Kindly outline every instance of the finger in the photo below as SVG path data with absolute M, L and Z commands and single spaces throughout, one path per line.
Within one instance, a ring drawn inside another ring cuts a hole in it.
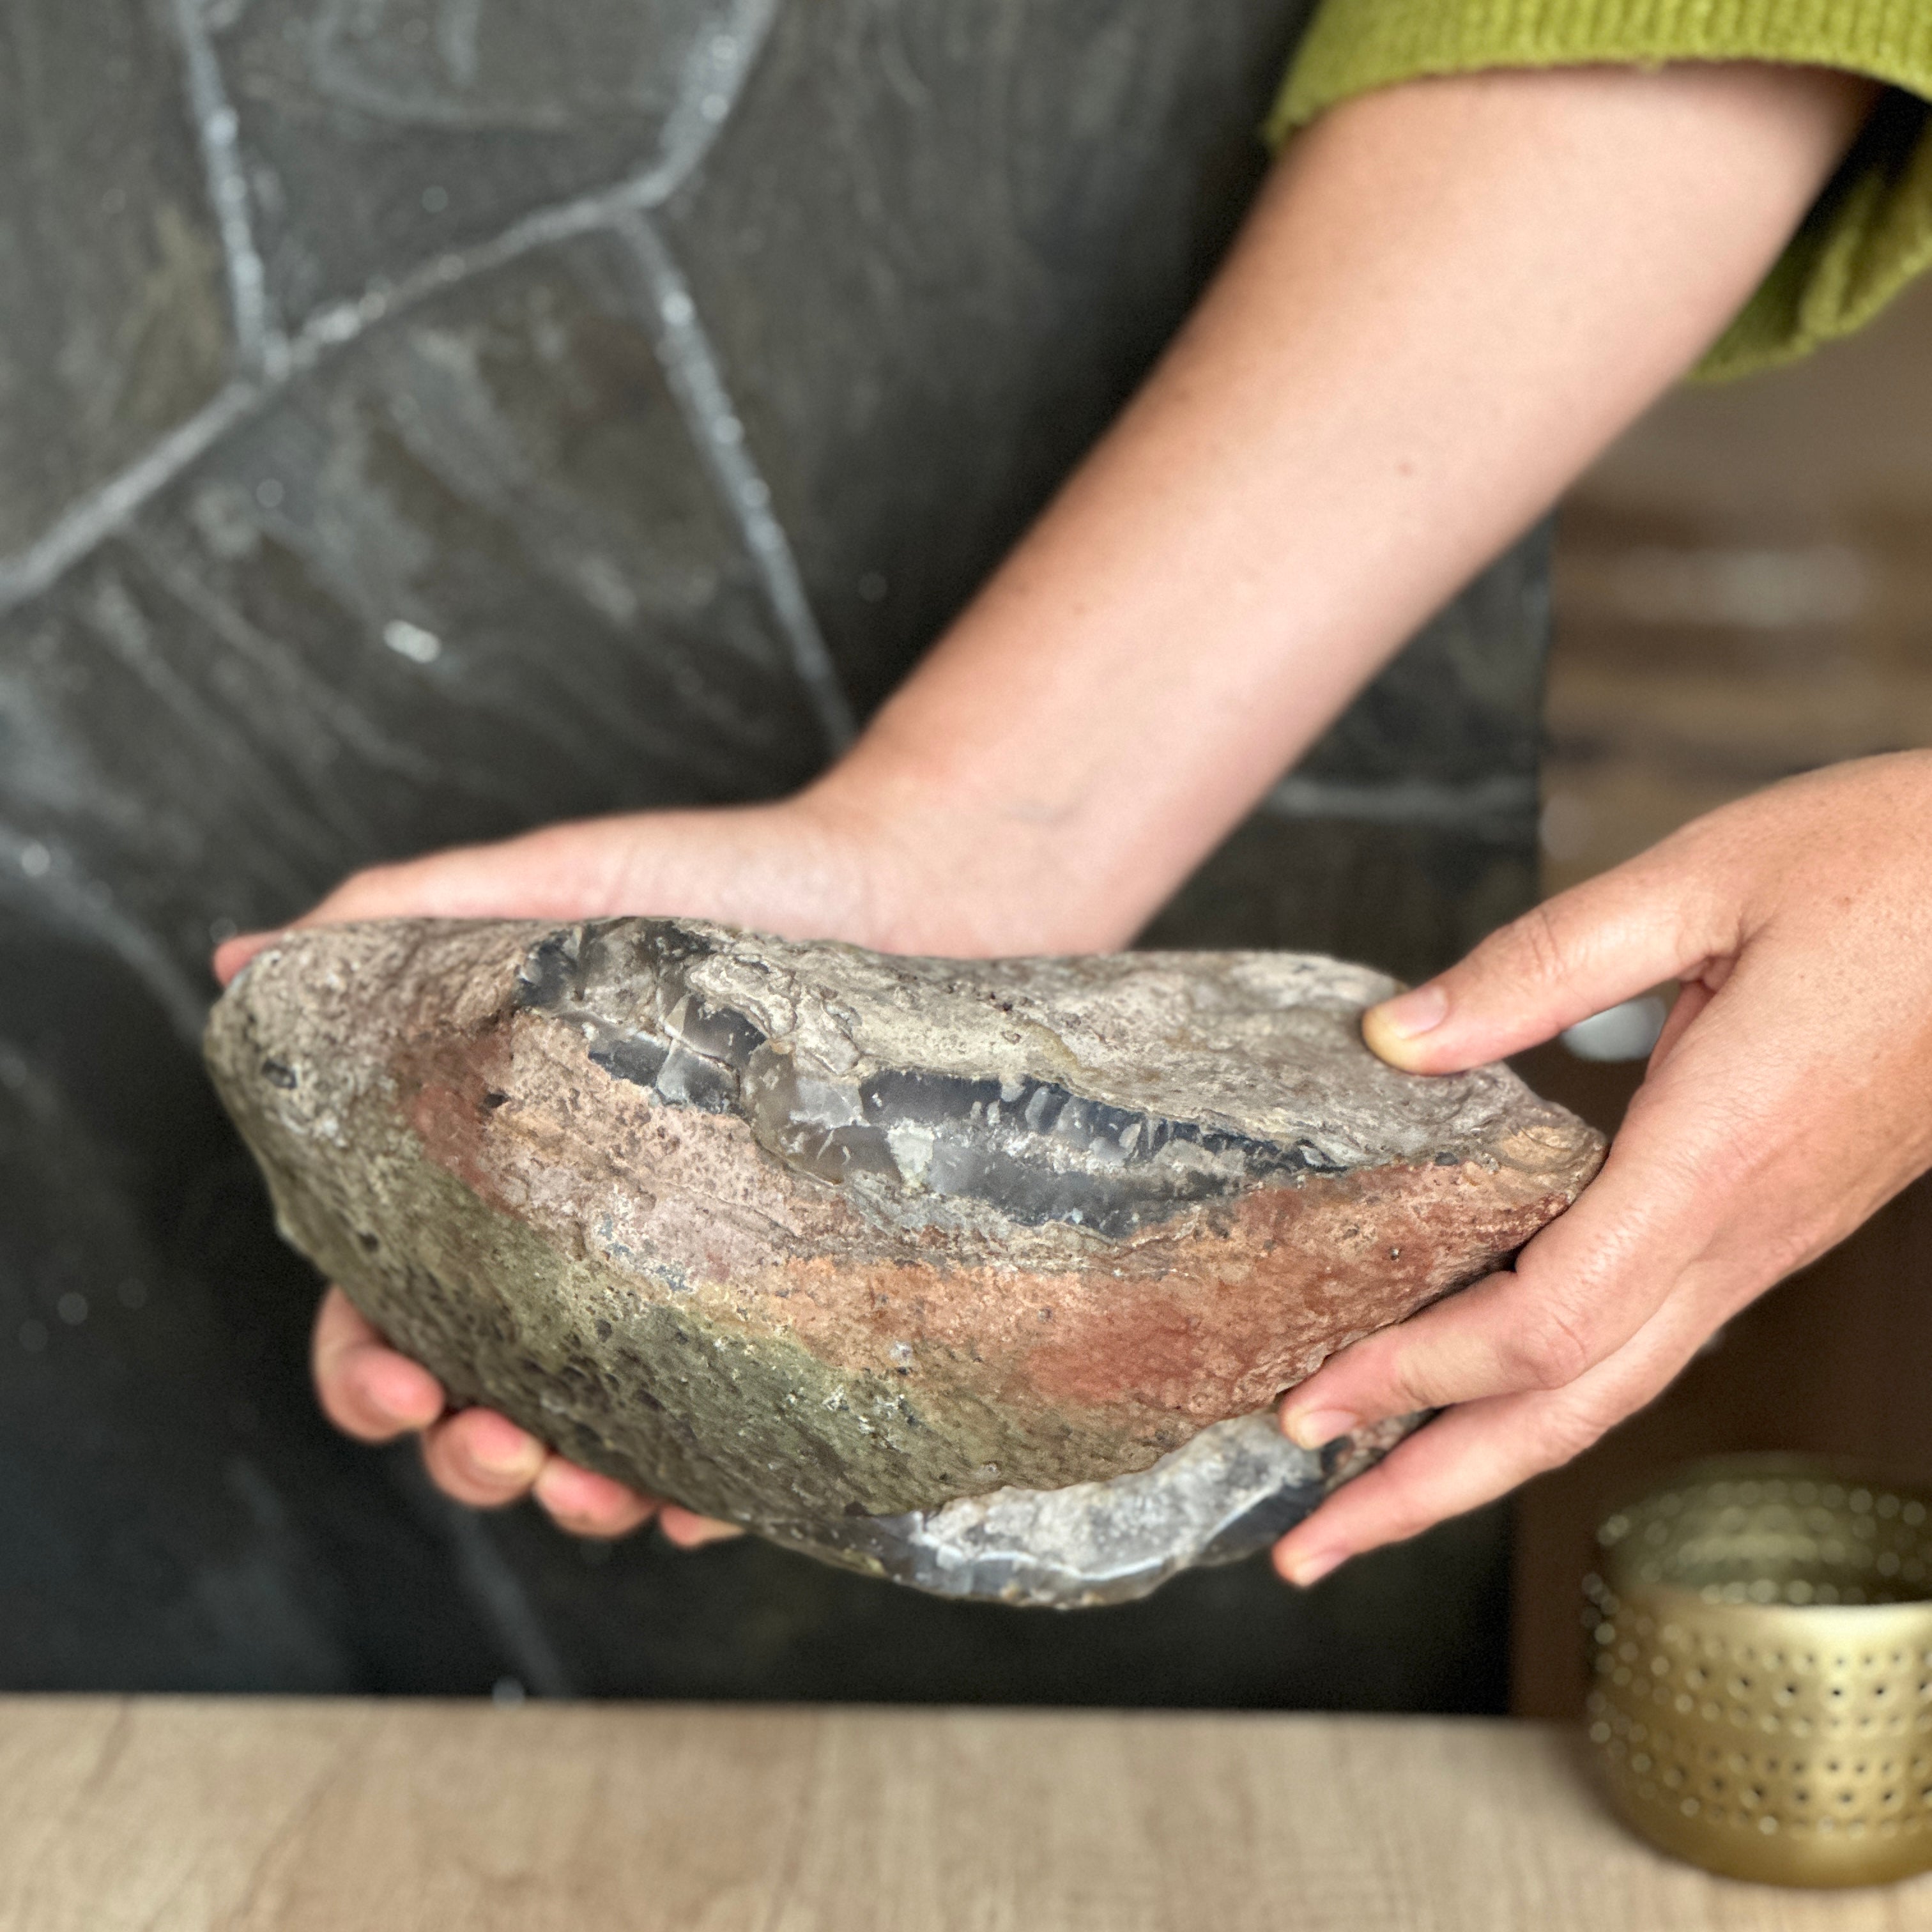
M 1354 1555 L 1408 1538 L 1507 1494 L 1529 1478 L 1567 1462 L 1660 1392 L 1694 1353 L 1708 1331 L 1698 1316 L 1674 1306 L 1666 1309 L 1619 1354 L 1565 1389 L 1492 1398 L 1452 1410 L 1423 1427 L 1373 1468 L 1340 1488 L 1318 1510 L 1275 1545 L 1274 1565 L 1286 1580 L 1306 1588 Z
M 1662 848 L 1554 898 L 1487 938 L 1462 962 L 1420 986 L 1369 1010 L 1362 1022 L 1364 1041 L 1383 1060 L 1411 1072 L 1437 1073 L 1465 1070 L 1547 1040 L 1568 1026 L 1688 972 L 1737 944 L 1714 904 L 1685 883 L 1695 874 Z
M 1646 1088 L 1600 1172 L 1572 1208 L 1539 1232 L 1519 1254 L 1514 1270 L 1495 1274 L 1340 1352 L 1283 1400 L 1282 1425 L 1294 1441 L 1311 1449 L 1365 1423 L 1502 1396 L 1564 1388 L 1626 1346 L 1672 1296 L 1713 1306 L 1712 1324 L 1731 1311 L 1726 1298 L 1768 1283 L 1749 1277 L 1753 1252 L 1713 1244 L 1755 1137 L 1739 1132 L 1730 1091 L 1691 1078 L 1688 1062 Z
M 1595 1338 L 1575 1326 L 1567 1308 L 1538 1306 L 1516 1272 L 1494 1274 L 1406 1319 L 1342 1350 L 1280 1402 L 1282 1432 L 1300 1448 L 1315 1450 L 1365 1424 L 1504 1394 L 1564 1385 L 1590 1364 L 1582 1358 Z
M 278 932 L 263 932 L 238 935 L 226 941 L 216 949 L 212 957 L 212 970 L 218 982 L 225 988 L 256 956 L 273 944 L 280 934 Z
M 698 1515 L 678 1505 L 666 1504 L 659 1514 L 659 1528 L 667 1539 L 680 1549 L 694 1550 L 716 1542 L 738 1538 L 745 1533 L 740 1526 Z
M 1352 1558 L 1388 1543 L 1402 1540 L 1505 1493 L 1531 1474 L 1564 1461 L 1588 1444 L 1582 1430 L 1571 1436 L 1563 1430 L 1569 1412 L 1562 1396 L 1500 1397 L 1454 1410 L 1425 1426 L 1374 1468 L 1340 1487 L 1315 1513 L 1274 1546 L 1274 1566 L 1286 1581 L 1309 1588 Z
M 536 1499 L 562 1528 L 579 1536 L 614 1539 L 630 1534 L 656 1515 L 660 1504 L 609 1478 L 554 1455 L 544 1464 L 532 1487 Z
M 625 814 L 549 826 L 500 842 L 460 848 L 364 870 L 344 881 L 300 922 L 304 926 L 404 916 L 578 918 L 627 911 L 661 910 L 706 897 L 720 865 L 758 856 L 760 834 L 768 836 L 772 807 L 747 806 Z
M 423 1453 L 425 1467 L 437 1486 L 454 1499 L 474 1508 L 496 1508 L 518 1499 L 531 1490 L 544 1467 L 548 1453 L 542 1443 L 506 1418 L 486 1408 L 462 1410 L 431 1427 L 424 1436 Z
M 429 1426 L 443 1411 L 446 1401 L 441 1386 L 427 1370 L 394 1351 L 338 1287 L 327 1289 L 318 1308 L 311 1345 L 311 1370 L 321 1407 L 336 1426 L 360 1441 L 379 1443 Z
M 508 848 L 476 848 L 404 864 L 373 868 L 354 875 L 302 918 L 284 928 L 238 935 L 218 946 L 212 956 L 212 971 L 224 988 L 254 959 L 287 933 L 316 926 L 403 916 L 578 916 L 585 910 L 580 896 L 556 890 L 556 874 L 546 874 L 544 891 L 530 890 L 527 860 L 507 856 Z
M 502 842 L 458 848 L 415 860 L 366 868 L 346 879 L 316 906 L 288 927 L 238 935 L 215 949 L 212 970 L 224 987 L 286 932 L 317 926 L 395 917 L 512 916 L 573 918 L 617 909 L 622 898 L 623 820 L 610 820 L 551 827 Z
M 571 916 L 603 898 L 600 878 L 590 876 L 610 844 L 608 824 L 603 839 L 587 839 L 583 826 L 556 826 L 497 844 L 462 848 L 357 873 L 343 883 L 305 917 L 303 924 L 326 924 L 401 916 Z

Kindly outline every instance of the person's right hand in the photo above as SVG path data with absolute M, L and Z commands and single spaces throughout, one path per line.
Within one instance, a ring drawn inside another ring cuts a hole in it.
M 1680 991 L 1605 1164 L 1574 1206 L 1538 1232 L 1507 1268 L 1340 1351 L 1285 1400 L 1284 1429 L 1308 1449 L 1352 1430 L 1422 1410 L 1442 1412 L 1375 1468 L 1340 1490 L 1276 1546 L 1276 1566 L 1291 1582 L 1312 1585 L 1348 1558 L 1480 1505 L 1580 1454 L 1662 1391 L 1714 1333 L 1760 1294 L 1834 1246 L 1932 1165 L 1932 755 L 1912 751 L 1852 761 L 1792 778 L 1693 821 L 1648 851 L 1556 897 L 1489 937 L 1461 964 L 1364 1015 L 1364 1040 L 1386 1061 L 1414 1075 L 1459 1073 L 1549 1040 L 1568 1025 L 1672 979 Z
M 709 916 L 792 934 L 886 943 L 916 928 L 896 914 L 891 928 L 880 922 L 898 868 L 884 853 L 817 800 L 787 806 L 628 815 L 550 828 L 501 844 L 458 850 L 356 874 L 302 920 L 302 926 L 402 916 L 491 916 L 574 919 L 628 912 Z M 670 1541 L 691 1548 L 736 1530 L 634 1491 L 561 1456 L 504 1415 L 483 1407 L 452 1409 L 443 1388 L 425 1367 L 393 1349 L 337 1287 L 322 1299 L 313 1334 L 312 1369 L 320 1406 L 337 1427 L 372 1444 L 418 1433 L 428 1472 L 444 1493 L 469 1506 L 492 1508 L 531 1496 L 566 1531 L 597 1538 L 623 1536 L 653 1520 Z M 217 975 L 226 985 L 274 935 L 260 933 L 229 940 L 216 955 Z

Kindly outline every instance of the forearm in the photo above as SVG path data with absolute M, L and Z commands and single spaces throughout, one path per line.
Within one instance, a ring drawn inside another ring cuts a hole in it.
M 1101 949 L 1124 943 L 1421 622 L 1542 511 L 1599 449 L 1690 363 L 1748 296 L 1846 146 L 1868 98 L 1863 82 L 1808 70 L 1746 67 L 1522 73 L 1420 82 L 1363 98 L 1324 116 L 1278 165 L 1228 263 L 1143 390 L 950 632 L 826 777 L 785 805 L 596 820 L 357 875 L 310 915 L 318 920 L 411 914 L 574 917 L 608 911 L 676 912 L 897 950 L 964 954 Z M 224 948 L 222 970 L 235 970 L 254 939 Z
M 872 938 L 962 952 L 1102 947 L 1124 942 L 1422 620 L 1546 507 L 1600 449 L 1693 361 L 1754 288 L 1846 148 L 1869 96 L 1862 82 L 1810 70 L 1720 67 L 1648 74 L 1597 69 L 1424 82 L 1366 98 L 1330 114 L 1284 158 L 1216 284 L 1137 399 L 975 602 L 809 801 L 823 811 L 901 827 L 904 872 L 938 888 L 907 920 L 878 908 Z

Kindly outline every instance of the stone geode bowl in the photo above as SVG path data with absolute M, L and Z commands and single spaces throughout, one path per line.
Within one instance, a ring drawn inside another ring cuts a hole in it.
M 1394 983 L 1360 968 L 1292 954 L 1165 953 L 986 962 L 886 957 L 833 944 L 791 944 L 697 921 L 627 918 L 572 926 L 416 920 L 291 932 L 253 962 L 214 1010 L 206 1046 L 214 1082 L 267 1175 L 284 1233 L 460 1400 L 489 1402 L 579 1462 L 816 1555 L 949 1594 L 1066 1605 L 1133 1597 L 1187 1564 L 1242 1554 L 1288 1527 L 1402 1432 L 1388 1426 L 1312 1455 L 1281 1438 L 1269 1409 L 1335 1349 L 1492 1270 L 1574 1199 L 1601 1160 L 1600 1137 L 1498 1067 L 1429 1080 L 1390 1070 L 1360 1043 L 1359 1013 Z

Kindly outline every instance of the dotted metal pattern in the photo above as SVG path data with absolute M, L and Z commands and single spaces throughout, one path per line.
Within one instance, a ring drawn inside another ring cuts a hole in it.
M 1756 1457 L 1700 1466 L 1606 1522 L 1598 1534 L 1602 1560 L 1585 1586 L 1595 1676 L 1588 1705 L 1590 1731 L 1618 1807 L 1636 1828 L 1664 1848 L 1718 1871 L 1771 1882 L 1820 1885 L 1871 1883 L 1932 1868 L 1932 1516 L 1926 1494 L 1834 1466 Z

